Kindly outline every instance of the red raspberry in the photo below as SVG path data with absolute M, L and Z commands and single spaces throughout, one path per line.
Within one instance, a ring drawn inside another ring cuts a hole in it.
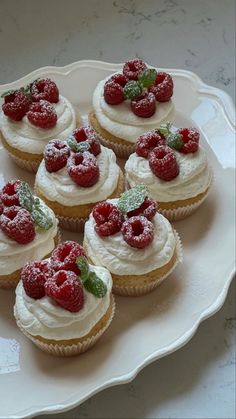
M 178 151 L 185 154 L 189 153 L 193 153 L 197 151 L 198 151 L 199 146 L 199 142 L 200 134 L 195 128 L 182 128 L 177 131 L 181 134 L 183 143 L 185 143 L 183 145 Z
M 151 92 L 155 95 L 156 100 L 160 102 L 165 102 L 169 100 L 173 94 L 173 81 L 172 77 L 168 74 L 164 72 L 158 72 L 157 75 L 156 79 L 155 84 L 150 87 L 149 90 Z
M 82 187 L 90 187 L 97 183 L 99 176 L 99 167 L 95 156 L 89 152 L 85 152 L 83 153 L 79 152 L 71 155 L 68 160 L 67 165 L 68 174 L 72 179 L 77 184 Z
M 135 216 L 141 215 L 145 217 L 149 220 L 151 220 L 155 215 L 157 211 L 157 205 L 156 201 L 151 198 L 146 197 L 144 201 L 139 208 L 136 209 L 127 213 L 128 218 Z
M 103 202 L 96 205 L 93 210 L 93 216 L 96 222 L 95 229 L 96 233 L 101 237 L 105 236 L 109 236 L 114 234 L 120 231 L 123 220 L 123 216 L 117 207 L 110 203 L 106 202 Z
M 94 129 L 93 129 L 89 126 L 85 126 L 83 127 L 74 129 L 73 134 L 72 134 L 77 142 L 81 142 L 86 141 L 89 143 L 90 147 L 88 151 L 94 155 L 95 156 L 96 156 L 101 152 L 101 148 L 100 144 L 99 137 L 95 131 Z
M 105 83 L 104 90 L 104 98 L 107 103 L 111 105 L 117 105 L 121 103 L 125 100 L 123 89 L 123 87 L 119 84 L 113 81 L 108 81 Z
M 75 273 L 71 271 L 60 270 L 52 277 L 47 280 L 45 284 L 45 291 L 46 295 L 52 298 L 58 305 L 71 312 L 77 312 L 81 310 L 84 304 L 84 294 L 83 287 L 81 282 Z
M 147 68 L 147 67 L 144 61 L 140 59 L 133 59 L 135 60 L 130 60 L 125 63 L 123 69 L 123 73 L 127 78 L 129 80 L 137 80 L 139 72 L 140 72 Z
M 44 100 L 40 100 L 39 102 L 33 102 L 30 107 L 28 112 L 27 113 L 27 117 L 30 122 L 34 125 L 41 128 L 46 129 L 47 129 L 51 128 L 55 126 L 57 121 L 57 115 L 55 110 L 53 106 L 48 101 Z
M 166 146 L 160 146 L 155 148 L 150 152 L 149 157 L 149 165 L 152 171 L 156 176 L 165 181 L 169 181 L 173 179 L 178 176 L 179 172 L 179 167 L 174 153 L 170 147 Z
M 108 81 L 113 81 L 117 83 L 123 87 L 125 86 L 128 81 L 128 80 L 124 74 L 118 73 L 110 77 Z
M 18 90 L 14 92 L 9 94 L 4 97 L 4 104 L 2 105 L 2 109 L 5 115 L 9 117 L 11 119 L 15 121 L 20 121 L 26 114 L 29 109 L 31 102 L 31 101 L 28 96 L 25 95 L 22 91 Z
M 64 270 L 73 271 L 77 276 L 80 272 L 80 271 L 76 263 L 76 259 L 80 256 L 84 256 L 86 257 L 83 247 L 77 243 L 73 241 L 64 241 L 52 252 L 51 259 L 51 264 L 53 268 L 55 271 Z
M 21 182 L 20 180 L 15 180 L 17 181 L 10 181 L 7 183 L 5 185 L 2 189 L 0 193 L 1 200 L 4 205 L 8 207 L 15 205 L 19 206 L 20 205 L 17 191 L 19 186 L 20 186 Z
M 38 79 L 33 82 L 31 88 L 31 93 L 33 101 L 37 102 L 41 100 L 45 100 L 50 102 L 53 103 L 57 103 L 59 100 L 59 91 L 57 85 L 51 79 L 47 78 L 45 79 Z
M 65 141 L 61 141 L 56 139 L 49 141 L 49 142 L 46 146 L 44 151 L 44 155 L 45 165 L 48 172 L 56 172 L 66 166 L 68 158 L 69 158 L 70 154 L 70 149 Z
M 46 280 L 54 275 L 54 272 L 49 262 L 45 260 L 38 262 L 29 262 L 25 264 L 21 272 L 21 277 L 23 284 L 24 289 L 26 294 L 30 297 L 35 299 L 39 299 L 45 296 L 45 289 L 44 287 Z
M 156 108 L 156 102 L 155 97 L 153 93 L 147 93 L 131 101 L 130 106 L 131 104 L 131 109 L 135 115 L 136 115 L 143 118 L 148 118 L 152 116 L 155 112 Z
M 154 237 L 154 227 L 152 223 L 145 217 L 141 216 L 134 216 L 124 222 L 121 228 L 121 232 L 125 241 L 132 247 L 141 249 L 149 245 L 153 241 Z
M 142 157 L 147 158 L 151 150 L 156 147 L 160 145 L 165 145 L 165 139 L 159 134 L 155 131 L 150 131 L 140 136 L 137 141 L 136 145 L 135 150 L 138 155 Z
M 10 207 L 6 207 L 3 212 L 0 218 L 0 226 L 2 230 L 7 236 L 15 241 L 20 244 L 27 244 L 34 240 L 35 234 L 35 229 L 33 221 L 31 216 L 29 212 L 25 209 L 18 206 L 14 206 Z

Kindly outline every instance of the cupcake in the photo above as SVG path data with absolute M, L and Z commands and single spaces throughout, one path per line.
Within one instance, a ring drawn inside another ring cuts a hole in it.
M 111 273 L 113 281 L 113 290 L 115 294 L 126 296 L 138 296 L 146 294 L 155 288 L 170 274 L 182 259 L 182 250 L 179 236 L 165 217 L 157 212 L 157 206 L 155 201 L 148 197 L 147 189 L 143 183 L 122 194 L 119 199 L 113 199 L 96 205 L 85 225 L 84 240 L 84 247 L 89 259 L 92 264 L 106 267 Z
M 60 224 L 63 228 L 74 231 L 83 231 L 84 224 L 95 204 L 108 198 L 113 198 L 119 196 L 124 189 L 124 182 L 122 172 L 116 163 L 116 156 L 112 150 L 100 145 L 99 138 L 93 129 L 88 126 L 75 129 L 67 142 L 61 142 L 54 140 L 49 142 L 45 149 L 44 158 L 40 165 L 36 175 L 35 190 L 37 195 L 43 199 L 59 218 Z
M 17 324 L 24 335 L 42 350 L 53 355 L 62 356 L 72 356 L 86 351 L 94 345 L 108 327 L 113 317 L 115 308 L 114 301 L 111 293 L 112 285 L 112 279 L 108 270 L 103 267 L 89 265 L 82 247 L 74 242 L 68 241 L 60 244 L 53 252 L 51 258 L 44 261 L 27 263 L 22 270 L 21 279 L 16 289 L 16 297 L 14 312 Z
M 40 162 L 43 157 L 43 151 L 45 146 L 49 140 L 56 138 L 63 141 L 76 126 L 76 119 L 75 112 L 71 103 L 63 96 L 59 94 L 58 86 L 51 80 L 47 78 L 45 79 L 37 79 L 29 85 L 14 91 L 10 91 L 3 94 L 4 102 L 0 116 L 0 128 L 2 143 L 5 148 L 16 163 L 21 167 L 32 172 L 36 172 Z
M 212 180 L 212 170 L 209 166 L 205 150 L 199 144 L 200 133 L 194 128 L 181 128 L 174 131 L 169 123 L 161 126 L 158 130 L 151 131 L 139 137 L 136 145 L 135 152 L 131 155 L 126 163 L 125 168 L 126 182 L 129 187 L 133 187 L 143 181 L 147 186 L 151 197 L 157 201 L 159 206 L 158 211 L 172 221 L 183 219 L 190 215 L 203 203 L 207 196 Z
M 140 59 L 135 59 L 125 63 L 122 73 L 116 73 L 106 79 L 99 82 L 93 94 L 93 109 L 89 116 L 90 123 L 100 136 L 103 144 L 108 147 L 112 148 L 118 157 L 127 158 L 134 150 L 134 146 L 136 141 L 139 136 L 148 131 L 173 118 L 174 108 L 171 98 L 173 94 L 173 82 L 172 78 L 169 74 L 148 68 L 146 64 Z
M 7 182 L 0 192 L 0 288 L 10 288 L 15 286 L 19 280 L 22 267 L 27 261 L 31 261 L 36 259 L 40 260 L 48 257 L 59 241 L 58 222 L 52 210 L 46 206 L 42 200 L 33 196 L 27 184 L 19 180 Z

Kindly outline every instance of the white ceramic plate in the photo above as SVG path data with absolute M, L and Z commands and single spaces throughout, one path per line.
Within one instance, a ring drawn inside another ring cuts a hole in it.
M 144 366 L 184 345 L 195 333 L 200 322 L 216 312 L 223 305 L 234 271 L 234 199 L 235 195 L 234 182 L 235 171 L 234 152 L 234 109 L 232 101 L 226 93 L 206 85 L 194 74 L 184 70 L 166 70 L 174 76 L 175 88 L 174 100 L 177 112 L 175 122 L 176 126 L 195 125 L 200 129 L 205 147 L 215 174 L 215 181 L 208 199 L 195 215 L 184 221 L 176 223 L 176 228 L 182 237 L 184 248 L 184 263 L 154 292 L 147 296 L 135 299 L 129 298 L 117 298 L 117 310 L 115 318 L 111 326 L 97 345 L 90 351 L 80 357 L 69 359 L 57 359 L 43 353 L 30 343 L 17 329 L 12 314 L 14 299 L 14 291 L 0 291 L 0 381 L 1 395 L 0 414 L 2 418 L 13 418 L 30 417 L 40 413 L 60 412 L 74 407 L 104 388 L 132 380 Z M 85 115 L 91 107 L 91 96 L 97 82 L 116 70 L 121 69 L 121 65 L 92 61 L 82 61 L 63 67 L 47 67 L 37 70 L 17 81 L 0 87 L 0 92 L 19 87 L 42 75 L 50 76 L 58 83 L 61 93 L 68 97 L 77 108 L 81 116 Z M 0 186 L 5 180 L 18 177 L 33 183 L 33 176 L 27 174 L 12 163 L 4 150 L 0 148 Z M 78 235 L 65 233 L 63 237 L 79 239 Z

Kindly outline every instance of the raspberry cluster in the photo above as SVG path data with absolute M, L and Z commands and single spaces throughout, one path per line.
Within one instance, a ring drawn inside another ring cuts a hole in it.
M 170 181 L 178 176 L 179 172 L 179 167 L 174 150 L 184 154 L 197 152 L 199 145 L 199 140 L 200 136 L 198 131 L 194 128 L 181 128 L 174 133 L 170 132 L 170 123 L 162 126 L 157 130 L 151 131 L 140 136 L 136 144 L 135 150 L 138 156 L 148 159 L 150 168 L 157 177 L 165 181 Z
M 80 128 L 76 128 L 68 139 L 67 141 L 61 141 L 56 139 L 49 141 L 44 151 L 44 158 L 46 170 L 49 172 L 57 172 L 66 166 L 68 174 L 76 184 L 82 187 L 91 187 L 98 181 L 99 175 L 99 168 L 96 156 L 101 152 L 101 148 L 99 138 L 95 131 L 89 126 L 85 126 Z
M 168 73 L 158 72 L 153 69 L 148 69 L 143 60 L 139 59 L 126 61 L 123 68 L 123 74 L 119 73 L 111 76 L 105 84 L 104 89 L 104 98 L 107 103 L 111 105 L 117 105 L 125 101 L 126 99 L 130 99 L 130 106 L 133 113 L 138 116 L 144 118 L 149 118 L 155 113 L 157 102 L 168 102 L 173 94 L 173 79 Z
M 4 100 L 4 104 L 2 105 L 2 109 L 5 115 L 14 121 L 21 121 L 24 116 L 27 117 L 31 124 L 44 129 L 49 129 L 55 126 L 57 121 L 57 115 L 52 103 L 57 103 L 59 100 L 59 90 L 55 83 L 51 79 L 47 78 L 45 79 L 37 79 L 27 86 L 14 91 L 10 91 L 3 94 Z

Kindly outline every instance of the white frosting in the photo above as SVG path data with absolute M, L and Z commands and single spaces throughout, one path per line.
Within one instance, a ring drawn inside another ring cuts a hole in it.
M 105 147 L 101 146 L 101 153 L 97 157 L 100 173 L 98 181 L 96 184 L 90 187 L 81 187 L 74 182 L 68 174 L 66 166 L 57 172 L 50 173 L 46 170 L 44 161 L 41 162 L 36 177 L 36 184 L 42 194 L 51 201 L 55 201 L 67 206 L 81 205 L 100 201 L 104 200 L 111 195 L 117 186 L 119 175 L 119 168 L 116 162 L 116 157 L 113 151 Z
M 156 112 L 151 118 L 140 118 L 133 113 L 130 108 L 130 101 L 125 101 L 118 105 L 110 105 L 105 102 L 104 97 L 104 86 L 107 79 L 99 82 L 93 94 L 93 107 L 97 118 L 100 125 L 110 133 L 115 136 L 126 140 L 132 143 L 136 142 L 139 136 L 148 131 L 158 127 L 160 124 L 172 119 L 174 108 L 173 102 L 171 100 L 164 103 L 160 103 L 156 102 Z
M 167 219 L 160 214 L 157 213 L 152 221 L 154 225 L 154 240 L 148 246 L 143 249 L 133 248 L 124 241 L 121 231 L 115 234 L 107 237 L 100 237 L 94 230 L 95 221 L 91 213 L 89 220 L 85 223 L 84 241 L 88 256 L 92 259 L 93 263 L 104 266 L 112 273 L 119 275 L 142 275 L 166 265 L 171 259 L 174 253 L 176 245 L 176 239 L 171 225 Z M 116 205 L 118 200 L 114 199 L 108 201 Z
M 26 295 L 21 280 L 16 289 L 16 300 L 14 309 L 15 315 L 21 326 L 25 331 L 34 336 L 38 335 L 47 339 L 60 340 L 78 338 L 87 335 L 90 331 L 99 321 L 105 314 L 110 304 L 110 299 L 112 284 L 112 279 L 110 273 L 104 268 L 90 265 L 90 269 L 94 271 L 102 280 L 107 286 L 107 294 L 102 298 L 98 298 L 84 289 L 84 294 L 85 300 L 83 308 L 78 312 L 73 313 L 59 306 L 50 298 L 46 296 L 40 299 L 35 300 Z
M 212 172 L 208 164 L 206 153 L 203 148 L 199 147 L 199 150 L 195 153 L 184 154 L 173 150 L 176 156 L 177 161 L 179 165 L 179 175 L 174 179 L 170 181 L 164 181 L 160 179 L 151 171 L 148 160 L 133 153 L 129 158 L 125 166 L 126 178 L 130 186 L 133 187 L 141 182 L 145 183 L 147 186 L 151 197 L 160 202 L 172 202 L 178 200 L 182 200 L 197 196 L 197 195 L 206 191 L 211 182 L 212 176 Z
M 3 136 L 10 146 L 19 150 L 33 154 L 42 154 L 45 146 L 49 140 L 56 138 L 62 140 L 66 139 L 76 126 L 76 116 L 72 104 L 64 97 L 60 95 L 58 103 L 53 104 L 57 114 L 57 123 L 53 128 L 45 129 L 37 127 L 30 123 L 26 115 L 21 121 L 14 121 L 9 118 L 2 112 L 0 114 L 0 127 Z
M 46 231 L 41 229 L 35 226 L 36 234 L 34 240 L 27 244 L 23 245 L 19 244 L 7 236 L 3 232 L 0 227 L 0 275 L 8 275 L 23 267 L 23 265 L 27 262 L 36 260 L 40 260 L 47 255 L 55 248 L 54 239 L 57 233 L 57 228 L 58 222 L 52 210 L 49 208 L 41 201 L 45 211 L 53 218 L 53 225 L 50 229 Z

